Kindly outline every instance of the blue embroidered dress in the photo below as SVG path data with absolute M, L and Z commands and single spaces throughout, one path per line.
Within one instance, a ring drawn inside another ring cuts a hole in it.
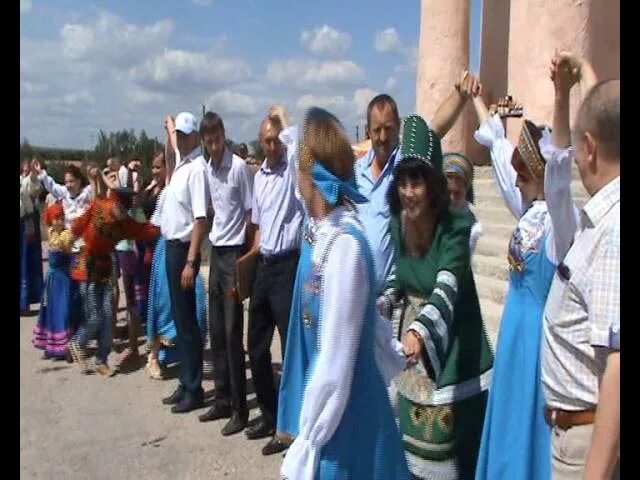
M 536 201 L 526 206 L 516 185 L 516 173 L 511 164 L 513 148 L 505 137 L 503 125 L 497 116 L 482 124 L 475 136 L 477 141 L 490 149 L 496 182 L 508 208 L 518 221 L 510 242 L 508 256 L 510 272 L 508 293 L 500 327 L 493 375 L 475 479 L 487 480 L 502 479 L 542 480 L 551 478 L 550 428 L 545 422 L 543 415 L 545 403 L 541 380 L 540 357 L 543 311 L 555 269 L 568 250 L 572 240 L 575 221 L 551 217 L 552 210 L 571 216 L 576 215 L 570 198 L 571 164 L 563 160 L 564 151 L 553 151 L 549 132 L 545 131 L 539 147 L 547 162 L 545 170 L 545 201 Z
M 352 207 L 340 206 L 318 223 L 313 246 L 305 234 L 294 292 L 278 414 L 278 431 L 296 438 L 285 458 L 281 473 L 290 480 L 321 479 L 367 479 L 392 480 L 410 478 L 398 429 L 395 423 L 384 379 L 378 366 L 379 358 L 376 354 L 379 317 L 375 305 L 373 259 L 360 223 Z

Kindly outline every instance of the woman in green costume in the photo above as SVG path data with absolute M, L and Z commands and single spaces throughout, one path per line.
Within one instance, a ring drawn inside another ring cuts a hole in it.
M 440 140 L 421 117 L 412 114 L 405 122 L 402 137 L 401 160 L 396 167 L 395 178 L 389 188 L 388 197 L 392 216 L 389 229 L 396 253 L 395 271 L 389 276 L 387 286 L 377 303 L 381 314 L 392 321 L 412 365 L 395 379 L 400 426 L 407 460 L 414 477 L 420 479 L 470 479 L 474 476 L 493 361 L 493 356 L 485 331 L 470 262 L 469 237 L 475 219 L 467 212 L 450 207 L 446 178 L 443 172 Z

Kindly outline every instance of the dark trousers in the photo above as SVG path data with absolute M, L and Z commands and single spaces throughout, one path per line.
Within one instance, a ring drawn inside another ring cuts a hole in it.
M 291 254 L 273 261 L 265 260 L 261 257 L 256 270 L 256 276 L 250 300 L 248 332 L 248 346 L 251 370 L 257 398 L 259 405 L 266 420 L 270 423 L 275 424 L 277 411 L 277 402 L 278 394 L 276 390 L 272 366 L 271 345 L 275 327 L 277 326 L 280 337 L 282 349 L 282 358 L 284 358 L 290 311 L 299 256 L 298 252 L 291 252 Z
M 210 263 L 209 286 L 209 317 L 210 337 L 216 395 L 216 402 L 223 404 L 230 404 L 233 409 L 243 414 L 247 413 L 246 386 L 246 365 L 243 344 L 243 331 L 244 327 L 243 308 L 236 295 L 236 261 L 242 254 L 242 247 L 212 247 Z
M 189 243 L 167 241 L 166 248 L 166 267 L 171 303 L 171 311 L 176 327 L 177 334 L 176 343 L 178 349 L 180 361 L 180 383 L 187 392 L 194 396 L 203 396 L 202 386 L 203 368 L 203 343 L 199 326 L 197 322 L 195 288 L 186 290 L 182 288 L 181 283 L 182 272 L 186 264 L 189 247 Z

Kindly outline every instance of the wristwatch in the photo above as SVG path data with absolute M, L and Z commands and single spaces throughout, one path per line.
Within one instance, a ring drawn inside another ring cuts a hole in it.
M 186 265 L 190 266 L 191 268 L 196 269 L 198 268 L 199 261 L 197 259 L 195 260 L 191 260 L 187 259 L 186 261 Z

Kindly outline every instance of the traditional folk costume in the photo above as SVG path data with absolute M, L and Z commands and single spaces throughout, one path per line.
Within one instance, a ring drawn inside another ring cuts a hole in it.
M 39 318 L 33 332 L 33 347 L 43 350 L 46 358 L 61 358 L 66 356 L 68 352 L 68 342 L 71 337 L 70 321 L 71 313 L 71 281 L 69 273 L 70 255 L 74 239 L 69 229 L 57 229 L 53 226 L 53 222 L 64 222 L 63 206 L 57 203 L 47 208 L 45 215 L 45 222 L 48 226 L 48 270 L 40 306 Z
M 70 191 L 65 186 L 57 184 L 44 169 L 38 177 L 42 185 L 56 201 L 61 202 L 64 212 L 65 229 L 70 229 L 72 222 L 81 216 L 89 206 L 94 194 L 93 189 L 90 185 L 85 187 L 76 195 L 72 196 Z M 72 302 L 70 326 L 74 333 L 84 321 L 84 310 L 78 282 L 72 279 L 71 286 L 71 292 Z M 80 257 L 80 253 L 83 242 L 82 238 L 77 238 L 74 243 L 71 254 L 71 263 L 70 270 L 73 270 L 78 264 Z
M 469 243 L 470 231 L 475 219 L 466 212 L 452 208 L 441 213 L 430 248 L 421 258 L 409 254 L 404 243 L 404 226 L 400 215 L 391 216 L 390 228 L 391 238 L 396 252 L 395 271 L 389 276 L 387 286 L 380 300 L 392 322 L 398 339 L 403 339 L 408 329 L 416 332 L 423 340 L 424 352 L 422 360 L 399 375 L 395 380 L 399 395 L 399 422 L 410 470 L 415 477 L 423 479 L 469 479 L 474 474 L 493 361 L 493 357 L 484 326 L 470 262 Z M 421 117 L 412 114 L 405 121 L 399 166 L 404 159 L 418 159 L 424 161 L 433 175 L 443 175 L 440 142 Z
M 373 259 L 352 201 L 367 201 L 354 190 L 355 182 L 342 182 L 317 162 L 312 169 L 313 182 L 328 202 L 335 206 L 343 197 L 349 200 L 347 206 L 338 206 L 312 230 L 306 229 L 295 284 L 279 403 L 278 431 L 296 437 L 283 462 L 281 473 L 284 478 L 300 480 L 349 478 L 358 479 L 408 479 L 409 475 L 383 377 L 376 363 L 376 350 L 382 342 L 391 350 L 391 334 L 381 342 L 379 324 L 383 322 L 377 315 L 373 288 L 374 278 Z M 404 365 L 404 356 L 395 350 L 388 355 L 396 358 L 396 372 Z M 362 295 L 362 286 L 368 286 L 366 293 Z
M 124 188 L 112 190 L 112 197 L 105 199 L 94 199 L 85 213 L 72 224 L 72 231 L 75 236 L 82 236 L 84 243 L 78 263 L 72 272 L 72 277 L 81 283 L 81 290 L 87 319 L 77 333 L 71 345 L 71 352 L 83 368 L 86 345 L 92 336 L 98 333 L 98 351 L 96 355 L 96 365 L 106 365 L 111 348 L 112 289 L 110 284 L 112 265 L 111 254 L 116 244 L 123 239 L 150 240 L 159 236 L 159 229 L 148 223 L 139 223 L 129 217 L 119 221 L 114 214 L 114 210 L 119 204 L 129 209 L 134 191 Z
M 20 177 L 20 308 L 21 312 L 28 312 L 31 304 L 39 302 L 42 296 L 43 286 L 42 251 L 40 228 L 40 215 L 35 200 L 40 190 L 40 183 L 31 176 Z
M 515 150 L 505 136 L 504 128 L 497 114 L 484 122 L 475 134 L 476 141 L 490 149 L 496 182 L 507 206 L 518 222 L 511 239 L 508 252 L 510 275 L 508 293 L 499 332 L 493 381 L 485 420 L 476 478 L 491 480 L 499 478 L 540 480 L 550 478 L 550 429 L 544 419 L 544 401 L 540 367 L 540 357 L 543 310 L 555 270 L 569 248 L 573 237 L 575 222 L 554 222 L 549 213 L 547 203 L 572 207 L 570 200 L 571 162 L 546 162 L 552 150 L 550 131 L 544 130 L 538 146 L 532 135 L 538 127 L 526 120 L 516 148 L 529 173 L 545 182 L 545 200 L 537 200 L 527 205 L 516 186 L 517 173 L 511 162 Z
M 483 234 L 482 226 L 476 215 L 473 207 L 474 199 L 474 191 L 473 187 L 474 173 L 474 168 L 472 162 L 465 156 L 459 153 L 449 153 L 443 155 L 444 172 L 447 177 L 452 176 L 458 177 L 462 179 L 467 189 L 466 202 L 464 209 L 474 218 L 474 223 L 471 230 L 469 243 L 470 247 L 471 256 L 473 256 L 479 237 Z

